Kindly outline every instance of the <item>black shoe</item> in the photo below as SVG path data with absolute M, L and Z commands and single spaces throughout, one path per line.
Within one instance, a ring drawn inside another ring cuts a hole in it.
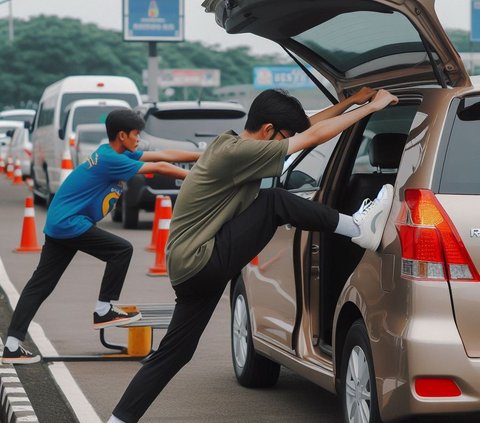
M 103 316 L 99 316 L 97 312 L 94 312 L 94 329 L 100 329 L 115 326 L 123 326 L 130 323 L 140 320 L 142 316 L 140 312 L 136 312 L 128 313 L 121 309 L 111 305 L 109 312 Z
M 41 355 L 35 355 L 30 352 L 21 346 L 16 350 L 12 352 L 6 347 L 4 348 L 2 360 L 2 364 L 30 364 L 39 362 L 41 359 Z

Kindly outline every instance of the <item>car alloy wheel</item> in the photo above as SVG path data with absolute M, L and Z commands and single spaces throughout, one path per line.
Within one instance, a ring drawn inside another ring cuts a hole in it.
M 232 319 L 232 341 L 233 353 L 236 365 L 240 368 L 244 368 L 247 357 L 248 328 L 247 327 L 248 323 L 246 303 L 243 296 L 239 295 L 235 301 Z
M 370 341 L 366 327 L 363 320 L 359 319 L 353 323 L 348 331 L 344 344 L 341 363 L 340 391 L 342 398 L 344 419 L 345 423 L 381 423 L 376 390 L 375 376 Z
M 351 352 L 348 364 L 346 379 L 346 405 L 348 416 L 348 420 L 353 423 L 369 423 L 370 419 L 371 391 L 371 382 L 369 372 L 369 368 L 364 351 L 359 346 L 355 346 Z

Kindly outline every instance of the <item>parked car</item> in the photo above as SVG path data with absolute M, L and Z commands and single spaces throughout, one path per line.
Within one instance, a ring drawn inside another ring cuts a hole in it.
M 102 138 L 106 137 L 105 121 L 108 114 L 115 109 L 132 109 L 125 100 L 109 99 L 84 99 L 75 101 L 67 106 L 65 110 L 65 122 L 63 127 L 59 131 L 59 138 L 68 142 L 74 164 L 79 164 L 75 160 L 77 155 L 75 149 L 77 139 L 76 132 L 78 125 L 85 124 L 102 124 L 104 128 L 103 134 L 105 134 Z
M 384 183 L 395 185 L 394 201 L 378 251 L 368 252 L 339 235 L 304 231 L 287 226 L 279 227 L 272 241 L 231 283 L 232 319 L 231 323 L 233 368 L 241 386 L 272 386 L 277 382 L 280 366 L 285 366 L 341 397 L 345 422 L 373 423 L 388 422 L 416 415 L 442 415 L 480 411 L 480 306 L 480 173 L 477 168 L 480 155 L 480 86 L 473 86 L 459 56 L 438 21 L 432 0 L 359 0 L 314 1 L 310 0 L 242 0 L 231 3 L 220 0 L 204 0 L 205 11 L 215 14 L 216 22 L 230 33 L 252 33 L 275 41 L 293 53 L 300 63 L 311 65 L 331 82 L 341 100 L 363 86 L 388 89 L 399 97 L 399 104 L 370 115 L 341 134 L 332 153 L 316 154 L 324 146 L 302 152 L 278 179 L 270 180 L 270 186 L 282 187 L 312 201 L 325 203 L 346 214 L 352 214 L 366 197 L 374 198 Z M 477 413 L 471 421 L 479 421 Z
M 23 127 L 23 122 L 12 120 L 0 120 L 0 154 L 6 157 L 8 153 L 8 148 L 11 141 L 11 137 L 13 133 L 16 128 Z
M 23 125 L 11 130 L 7 133 L 11 138 L 8 148 L 7 156 L 13 157 L 14 162 L 17 158 L 20 162 L 21 170 L 23 178 L 30 177 L 32 152 L 32 144 L 30 140 L 30 133 L 29 129 L 30 125 L 28 121 L 23 122 L 18 122 Z
M 105 124 L 94 123 L 96 124 L 78 124 L 75 131 L 75 146 L 74 153 L 72 157 L 74 161 L 75 166 L 77 166 L 85 161 L 99 146 L 103 142 L 108 140 Z
M 32 175 L 34 183 L 33 190 L 35 203 L 44 202 L 48 205 L 60 185 L 61 177 L 61 161 L 67 145 L 67 140 L 60 138 L 67 119 L 67 106 L 76 101 L 86 99 L 114 99 L 126 101 L 132 109 L 142 103 L 138 89 L 131 78 L 116 76 L 79 75 L 81 76 L 70 76 L 56 82 L 45 88 L 39 103 L 38 110 L 33 125 L 32 139 L 33 149 Z
M 145 128 L 140 134 L 141 141 L 138 147 L 144 150 L 163 150 L 170 149 L 196 151 L 203 151 L 212 140 L 219 134 L 230 129 L 241 131 L 244 126 L 246 118 L 246 112 L 241 104 L 230 102 L 202 101 L 174 101 L 140 106 L 137 110 L 144 117 L 146 124 Z M 125 228 L 137 228 L 139 219 L 139 210 L 154 211 L 156 195 L 169 195 L 174 203 L 182 182 L 163 175 L 153 174 L 137 174 L 127 182 L 122 196 L 112 214 L 112 220 L 117 221 L 122 221 Z M 189 169 L 193 166 L 193 163 L 177 163 L 177 165 Z
M 0 112 L 0 120 L 11 120 L 24 122 L 25 121 L 29 122 L 31 125 L 35 116 L 36 111 L 32 109 L 11 109 Z

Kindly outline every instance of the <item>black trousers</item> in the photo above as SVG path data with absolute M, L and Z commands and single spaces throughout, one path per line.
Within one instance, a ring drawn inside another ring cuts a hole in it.
M 85 233 L 77 237 L 66 239 L 52 238 L 46 235 L 39 262 L 37 268 L 23 290 L 21 294 L 9 327 L 8 335 L 24 340 L 29 325 L 42 303 L 53 291 L 62 275 L 78 250 L 82 251 L 107 263 L 100 289 L 99 301 L 108 302 L 119 298 L 130 262 L 133 251 L 132 243 L 94 226 Z
M 137 422 L 174 375 L 192 358 L 202 334 L 230 279 L 238 274 L 243 267 L 264 248 L 274 235 L 277 227 L 288 223 L 298 228 L 313 231 L 334 231 L 338 223 L 338 212 L 326 206 L 306 200 L 281 189 L 261 190 L 256 200 L 241 214 L 225 224 L 215 237 L 215 247 L 211 258 L 205 267 L 192 278 L 174 287 L 176 294 L 176 305 L 170 325 L 157 351 L 150 355 L 133 379 L 113 412 L 116 417 L 128 423 Z

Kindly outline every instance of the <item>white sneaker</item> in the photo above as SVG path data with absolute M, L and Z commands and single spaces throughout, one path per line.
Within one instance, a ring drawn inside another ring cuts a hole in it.
M 359 226 L 360 232 L 359 236 L 352 238 L 353 242 L 366 249 L 376 251 L 380 244 L 386 222 L 393 200 L 393 185 L 387 184 L 382 187 L 375 200 L 365 199 L 360 208 L 352 217 L 355 223 Z

